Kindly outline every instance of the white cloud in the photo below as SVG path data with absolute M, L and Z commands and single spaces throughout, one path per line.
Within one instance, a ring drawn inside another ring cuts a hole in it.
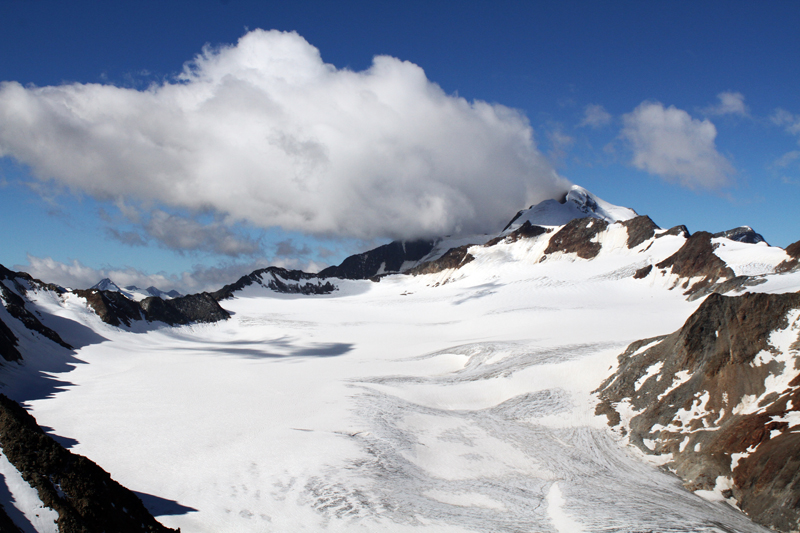
M 709 107 L 704 110 L 707 114 L 720 115 L 732 114 L 745 116 L 749 113 L 747 107 L 744 103 L 744 97 L 742 93 L 736 92 L 723 92 L 718 94 L 719 104 Z
M 245 34 L 236 45 L 204 49 L 175 80 L 141 90 L 98 84 L 71 84 L 38 88 L 8 82 L 0 84 L 0 153 L 30 166 L 36 178 L 130 207 L 167 206 L 198 212 L 215 212 L 226 220 L 329 236 L 406 238 L 463 231 L 486 231 L 501 225 L 518 207 L 556 196 L 567 187 L 534 144 L 532 128 L 524 115 L 507 107 L 446 95 L 417 65 L 387 56 L 376 56 L 369 70 L 355 72 L 323 63 L 318 50 L 295 33 L 257 30 Z
M 692 189 L 702 188 L 715 189 L 729 185 L 735 172 L 731 163 L 716 150 L 715 141 L 717 133 L 715 126 L 708 120 L 693 119 L 688 113 L 673 106 L 666 108 L 659 102 L 643 102 L 632 112 L 623 116 L 624 125 L 621 135 L 629 144 L 633 152 L 632 164 L 637 168 Z
M 602 105 L 595 104 L 591 104 L 586 106 L 584 113 L 584 117 L 579 126 L 580 127 L 588 126 L 596 129 L 611 123 L 613 116 L 609 113 L 608 113 Z

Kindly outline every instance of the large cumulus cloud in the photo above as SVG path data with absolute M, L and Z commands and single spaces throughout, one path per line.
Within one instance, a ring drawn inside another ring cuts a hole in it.
M 421 67 L 392 57 L 376 56 L 370 69 L 358 73 L 323 63 L 319 51 L 295 33 L 257 30 L 244 35 L 236 45 L 204 49 L 176 79 L 141 90 L 98 84 L 71 84 L 36 88 L 9 81 L 0 85 L 0 155 L 12 157 L 30 167 L 35 177 L 104 199 L 216 213 L 229 223 L 243 222 L 262 227 L 280 226 L 286 229 L 328 236 L 408 238 L 456 232 L 489 231 L 501 225 L 518 207 L 558 195 L 566 187 L 536 147 L 530 125 L 523 114 L 503 106 L 449 95 L 428 79 Z

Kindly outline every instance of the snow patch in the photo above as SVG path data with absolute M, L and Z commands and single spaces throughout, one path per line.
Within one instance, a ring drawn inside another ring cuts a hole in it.
M 637 380 L 634 385 L 634 391 L 638 391 L 645 382 L 651 377 L 655 375 L 659 374 L 663 366 L 663 361 L 660 361 L 648 367 L 648 368 L 646 373 Z
M 58 533 L 56 522 L 59 516 L 57 511 L 45 506 L 39 497 L 38 492 L 25 481 L 19 471 L 10 463 L 0 449 L 0 479 L 4 479 L 6 487 L 11 496 L 11 502 L 2 501 L 7 513 L 11 514 L 10 505 L 17 509 L 28 523 L 19 523 L 21 516 L 14 522 L 23 529 L 24 533 Z
M 557 482 L 552 484 L 546 498 L 547 504 L 547 513 L 552 524 L 558 533 L 583 533 L 584 529 L 580 523 L 576 521 L 564 511 L 563 507 L 566 502 Z

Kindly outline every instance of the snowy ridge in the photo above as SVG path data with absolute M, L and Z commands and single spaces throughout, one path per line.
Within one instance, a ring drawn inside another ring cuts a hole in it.
M 610 222 L 615 222 L 629 220 L 638 216 L 636 212 L 629 208 L 614 205 L 601 199 L 580 186 L 573 185 L 570 189 L 562 202 L 555 200 L 547 200 L 520 212 L 505 229 L 512 231 L 526 222 L 536 225 L 547 226 L 561 226 L 576 218 L 591 217 L 597 218 Z
M 152 286 L 145 289 L 141 289 L 133 285 L 127 286 L 123 289 L 108 278 L 106 278 L 89 288 L 89 290 L 106 291 L 117 292 L 122 294 L 129 299 L 138 302 L 153 296 L 165 299 L 170 299 L 182 296 L 179 292 L 173 290 L 166 292 Z

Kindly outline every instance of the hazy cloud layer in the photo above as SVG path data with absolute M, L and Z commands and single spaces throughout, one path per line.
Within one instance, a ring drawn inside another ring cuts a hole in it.
M 515 209 L 555 196 L 567 187 L 534 144 L 532 129 L 524 115 L 507 107 L 446 95 L 417 65 L 386 56 L 376 56 L 370 69 L 358 73 L 323 63 L 319 51 L 295 33 L 255 30 L 242 37 L 236 45 L 204 49 L 174 81 L 141 90 L 97 84 L 74 84 L 36 88 L 9 82 L 0 84 L 0 155 L 10 156 L 30 166 L 35 176 L 125 206 L 153 203 L 201 212 L 213 211 L 232 223 L 240 221 L 323 235 L 406 238 L 463 231 L 486 231 L 501 225 Z M 243 244 L 229 240 L 220 226 L 206 233 L 189 230 L 189 243 L 155 226 L 146 230 L 170 246 L 191 248 L 204 238 L 221 252 L 235 255 Z
M 252 255 L 260 252 L 261 248 L 258 242 L 237 236 L 225 225 L 219 221 L 203 224 L 195 220 L 164 212 L 160 210 L 154 210 L 144 227 L 148 235 L 167 248 L 180 251 L 209 251 L 216 254 L 237 257 L 243 255 Z
M 720 102 L 703 110 L 708 114 L 717 115 L 726 115 L 731 114 L 744 116 L 748 115 L 748 109 L 744 102 L 744 97 L 742 93 L 736 92 L 723 92 L 716 95 Z
M 715 126 L 708 120 L 693 119 L 687 112 L 671 106 L 666 108 L 660 102 L 643 102 L 632 112 L 623 116 L 624 126 L 620 136 L 628 142 L 633 153 L 632 165 L 637 168 L 692 189 L 717 189 L 731 184 L 735 170 L 729 161 L 716 150 L 715 140 L 717 133 Z
M 193 270 L 176 274 L 147 274 L 132 267 L 95 269 L 87 266 L 76 260 L 69 263 L 63 263 L 48 257 L 42 258 L 28 255 L 28 265 L 14 265 L 15 270 L 24 271 L 43 281 L 75 289 L 85 289 L 91 287 L 103 278 L 109 278 L 121 287 L 133 285 L 142 288 L 153 286 L 166 291 L 174 289 L 184 294 L 218 290 L 225 285 L 233 282 L 257 269 L 266 267 L 270 263 L 264 259 L 245 263 L 236 263 L 214 267 L 195 266 Z M 309 262 L 301 265 L 291 265 L 289 263 L 278 265 L 303 269 L 314 268 L 318 265 Z

